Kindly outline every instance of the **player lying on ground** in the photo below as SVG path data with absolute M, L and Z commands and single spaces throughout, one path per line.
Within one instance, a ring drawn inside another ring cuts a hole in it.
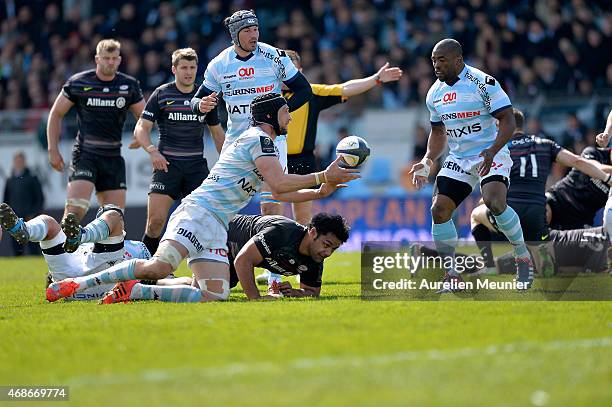
M 431 58 L 437 80 L 428 91 L 426 102 L 430 114 L 431 130 L 428 140 L 427 151 L 421 162 L 412 166 L 413 182 L 419 189 L 427 180 L 432 162 L 440 157 L 448 144 L 450 152 L 436 178 L 436 187 L 431 209 L 433 222 L 432 236 L 438 250 L 450 257 L 454 256 L 458 235 L 452 216 L 455 210 L 472 191 L 475 185 L 479 184 L 484 201 L 495 217 L 501 229 L 515 249 L 518 281 L 529 287 L 533 280 L 533 266 L 530 255 L 525 244 L 519 218 L 516 213 L 506 202 L 508 183 L 512 162 L 506 145 L 516 128 L 510 100 L 497 80 L 481 71 L 464 63 L 461 45 L 454 39 L 444 39 L 435 45 Z M 451 266 L 444 279 L 448 281 L 461 278 Z
M 150 259 L 150 254 L 142 242 L 128 240 L 124 242 L 123 215 L 121 209 L 113 205 L 107 205 L 99 209 L 96 218 L 79 232 L 81 244 L 76 252 L 70 254 L 64 250 L 66 242 L 66 235 L 56 220 L 48 215 L 40 215 L 27 222 L 17 216 L 9 205 L 3 202 L 0 206 L 0 226 L 21 244 L 25 244 L 30 241 L 39 243 L 48 266 L 51 282 L 56 282 L 68 278 L 82 277 L 105 269 L 125 260 L 137 258 L 144 259 Z M 99 284 L 68 297 L 69 300 L 87 300 L 100 299 L 106 292 L 112 288 L 113 284 Z M 71 225 L 68 232 L 73 233 Z
M 604 171 L 605 167 L 598 162 L 577 155 L 559 146 L 556 142 L 531 135 L 525 135 L 523 128 L 526 119 L 519 109 L 513 109 L 516 124 L 516 128 L 509 146 L 510 154 L 513 162 L 510 174 L 510 183 L 507 199 L 508 203 L 518 214 L 526 241 L 529 246 L 538 245 L 547 240 L 549 236 L 549 228 L 546 221 L 546 198 L 545 194 L 546 182 L 552 166 L 554 162 L 576 169 L 607 186 L 612 181 L 612 176 Z M 487 267 L 493 269 L 495 265 L 493 261 L 491 248 L 492 232 L 501 233 L 494 216 L 485 205 L 481 204 L 472 211 L 471 218 L 472 233 L 479 247 Z M 532 255 L 537 254 L 532 250 Z
M 253 123 L 221 156 L 202 185 L 185 198 L 172 215 L 159 247 L 152 259 L 147 261 L 131 260 L 90 276 L 68 279 L 50 285 L 47 290 L 48 299 L 53 301 L 96 285 L 139 279 L 154 280 L 163 279 L 175 270 L 186 256 L 198 287 L 166 287 L 160 300 L 178 302 L 192 302 L 226 300 L 229 295 L 229 263 L 227 257 L 227 233 L 229 221 L 245 206 L 260 187 L 264 179 L 268 180 L 274 194 L 279 199 L 291 202 L 316 199 L 330 195 L 342 183 L 359 178 L 358 170 L 340 168 L 337 160 L 321 173 L 305 175 L 284 174 L 278 159 L 278 151 L 274 145 L 274 138 L 279 134 L 284 134 L 291 118 L 285 99 L 279 94 L 266 94 L 255 98 L 251 104 Z M 323 183 L 318 189 L 306 189 Z
M 285 275 L 300 275 L 300 289 L 294 289 L 289 282 L 283 282 L 268 293 L 276 295 L 280 293 L 289 297 L 319 296 L 321 288 L 323 268 L 323 261 L 349 238 L 349 228 L 342 216 L 319 213 L 312 220 L 308 227 L 282 216 L 238 215 L 230 222 L 227 241 L 230 270 L 230 288 L 235 287 L 239 279 L 248 299 L 257 299 L 261 297 L 255 283 L 254 268 L 261 267 Z M 122 302 L 132 300 L 155 298 L 163 298 L 167 291 L 162 287 L 140 284 L 135 280 L 118 283 L 113 290 L 105 296 L 103 303 Z M 211 257 L 215 257 L 216 253 L 210 252 Z

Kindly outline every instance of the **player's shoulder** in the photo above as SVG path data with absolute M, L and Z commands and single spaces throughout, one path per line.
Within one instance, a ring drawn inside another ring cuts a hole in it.
M 443 87 L 444 83 L 442 82 L 438 79 L 436 79 L 436 80 L 430 87 L 427 93 L 426 98 L 427 101 L 431 102 L 437 92 Z
M 467 81 L 472 83 L 474 86 L 485 85 L 489 86 L 493 86 L 497 85 L 497 81 L 494 77 L 479 69 L 475 67 L 465 64 L 465 72 L 464 77 Z
M 233 51 L 233 46 L 230 46 L 223 50 L 208 63 L 208 68 L 210 69 L 211 68 L 216 69 L 223 66 L 227 65 L 230 61 L 230 58 Z
M 153 91 L 161 95 L 164 94 L 170 94 L 177 93 L 178 91 L 174 81 L 160 85 Z
M 92 69 L 83 71 L 74 74 L 68 78 L 68 82 L 72 83 L 81 82 L 88 82 L 95 81 L 97 78 L 95 74 L 95 69 Z
M 258 42 L 258 49 L 259 51 L 268 52 L 273 52 L 277 54 L 278 55 L 280 55 L 280 52 L 283 52 L 281 53 L 285 54 L 280 56 L 286 56 L 286 53 L 282 50 L 281 50 L 276 47 L 271 45 L 264 42 Z M 279 52 L 278 52 L 276 51 L 281 51 Z

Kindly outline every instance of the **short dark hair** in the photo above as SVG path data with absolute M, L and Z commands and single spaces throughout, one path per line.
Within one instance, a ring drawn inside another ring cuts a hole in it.
M 516 108 L 513 108 L 513 114 L 515 119 L 516 129 L 523 129 L 524 125 L 525 119 L 524 115 L 522 111 Z
M 334 215 L 323 212 L 315 215 L 307 227 L 316 229 L 318 234 L 324 234 L 333 233 L 343 244 L 347 241 L 349 237 L 350 228 L 344 218 L 339 215 Z

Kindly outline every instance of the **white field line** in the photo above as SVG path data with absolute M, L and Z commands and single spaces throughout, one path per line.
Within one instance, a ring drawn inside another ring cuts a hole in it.
M 437 349 L 414 351 L 408 351 L 386 354 L 367 356 L 331 356 L 315 358 L 303 358 L 275 363 L 267 361 L 234 363 L 213 367 L 190 368 L 147 369 L 140 372 L 121 374 L 112 373 L 93 375 L 76 376 L 68 380 L 67 385 L 77 387 L 137 383 L 153 383 L 179 380 L 185 376 L 197 378 L 210 378 L 231 377 L 239 375 L 284 372 L 289 369 L 302 370 L 337 367 L 369 367 L 416 361 L 443 361 L 475 357 L 492 357 L 511 354 L 598 348 L 612 347 L 612 337 L 602 337 L 568 341 L 557 340 L 546 342 L 519 342 L 497 345 L 493 345 L 481 348 L 464 348 L 444 350 Z

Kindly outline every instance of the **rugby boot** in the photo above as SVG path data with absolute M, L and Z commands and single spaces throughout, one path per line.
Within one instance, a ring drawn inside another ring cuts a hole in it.
M 528 289 L 532 286 L 534 279 L 534 269 L 533 264 L 530 258 L 515 258 L 517 272 L 516 277 L 517 282 L 523 283 L 523 288 L 519 289 L 524 291 Z
M 2 229 L 6 231 L 21 245 L 25 245 L 29 240 L 29 234 L 26 227 L 23 219 L 18 217 L 13 210 L 8 204 L 2 203 L 0 206 L 0 225 Z
M 70 253 L 75 252 L 78 248 L 81 242 L 82 228 L 79 223 L 79 221 L 75 214 L 69 212 L 63 220 L 62 219 L 61 227 L 66 237 L 63 247 L 65 252 Z
M 54 282 L 49 285 L 46 290 L 46 299 L 50 302 L 54 302 L 62 298 L 68 297 L 74 295 L 79 287 L 79 284 L 73 279 L 68 278 L 58 282 Z
M 128 280 L 130 281 L 121 282 L 117 283 L 110 291 L 106 293 L 102 299 L 100 300 L 100 304 L 109 304 L 122 302 L 125 303 L 130 301 L 130 295 L 134 286 L 140 282 L 137 280 Z

